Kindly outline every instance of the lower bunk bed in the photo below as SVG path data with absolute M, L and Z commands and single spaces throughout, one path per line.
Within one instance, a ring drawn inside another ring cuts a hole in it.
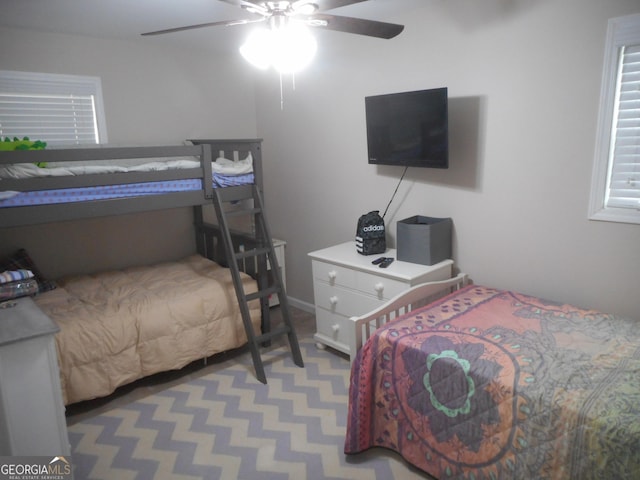
M 64 404 L 69 404 L 109 395 L 119 386 L 161 371 L 178 369 L 193 361 L 247 344 L 247 335 L 230 270 L 220 227 L 204 221 L 203 207 L 213 201 L 215 188 L 240 189 L 255 186 L 261 191 L 261 140 L 196 140 L 195 145 L 151 147 L 104 147 L 0 153 L 0 229 L 60 221 L 182 207 L 193 207 L 197 253 L 179 261 L 62 278 L 53 283 L 45 279 L 27 252 L 22 250 L 0 264 L 0 271 L 32 271 L 37 290 L 15 291 L 17 295 L 38 292 L 34 301 L 61 329 L 55 337 L 59 363 Z M 260 290 L 260 282 L 267 282 L 266 262 L 245 262 L 240 265 L 242 284 L 247 295 Z M 257 333 L 269 322 L 268 298 L 248 301 L 250 322 Z M 257 240 L 251 232 L 238 231 L 231 234 L 233 242 L 251 249 Z M 0 288 L 4 293 L 16 287 L 10 282 Z
M 57 280 L 55 289 L 39 294 L 33 300 L 61 329 L 55 336 L 63 400 L 67 404 L 107 396 L 123 385 L 159 372 L 179 369 L 194 361 L 243 346 L 247 341 L 229 269 L 199 255 L 194 255 L 179 261 L 94 274 L 68 277 Z M 249 303 L 254 330 L 260 331 L 261 313 L 259 301 Z M 244 274 L 245 289 L 249 292 L 257 291 L 256 281 Z
M 436 285 L 421 285 L 370 313 L 353 319 L 361 346 L 352 365 L 345 453 L 353 455 L 375 446 L 394 450 L 410 463 L 437 479 L 504 479 L 525 478 L 548 479 L 640 479 L 640 330 L 636 321 L 516 293 L 477 285 L 464 285 L 464 275 L 456 279 Z M 418 300 L 440 291 L 446 296 L 420 307 Z

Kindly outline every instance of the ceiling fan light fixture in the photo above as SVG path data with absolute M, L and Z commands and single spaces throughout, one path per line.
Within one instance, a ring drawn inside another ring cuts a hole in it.
M 285 28 L 274 30 L 274 44 L 275 48 L 272 60 L 273 65 L 276 70 L 281 73 L 295 73 L 305 68 L 313 59 L 317 50 L 317 43 L 314 37 L 305 25 L 295 22 L 290 22 Z
M 246 42 L 240 47 L 240 53 L 246 60 L 257 68 L 265 69 L 272 65 L 279 73 L 284 74 L 296 73 L 306 67 L 313 59 L 317 50 L 317 42 L 305 25 L 295 22 L 287 22 L 286 24 L 278 28 L 256 30 L 248 37 Z
M 315 4 L 311 2 L 306 2 L 308 3 L 305 3 L 295 7 L 295 14 L 298 15 L 311 15 L 317 12 L 319 8 L 319 7 Z
M 242 4 L 241 7 L 251 13 L 258 14 L 263 16 L 267 16 L 269 15 L 269 11 L 264 5 L 252 4 Z
M 260 69 L 265 70 L 271 65 L 271 49 L 272 35 L 271 31 L 265 28 L 261 28 L 253 31 L 239 50 L 243 58 L 255 67 Z
M 328 26 L 329 22 L 326 20 L 313 18 L 306 21 L 306 24 L 312 27 L 324 27 Z

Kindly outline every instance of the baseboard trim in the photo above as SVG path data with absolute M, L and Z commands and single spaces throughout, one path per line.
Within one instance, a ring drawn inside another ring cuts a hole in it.
M 299 309 L 304 311 L 308 313 L 314 314 L 315 312 L 315 305 L 289 296 L 287 298 L 290 305 L 291 306 Z

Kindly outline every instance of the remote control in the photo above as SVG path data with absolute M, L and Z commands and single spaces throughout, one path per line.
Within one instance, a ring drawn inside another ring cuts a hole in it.
M 378 265 L 381 268 L 387 268 L 394 260 L 393 258 L 387 257 Z
M 380 257 L 371 262 L 373 265 L 377 265 L 385 261 L 386 257 Z

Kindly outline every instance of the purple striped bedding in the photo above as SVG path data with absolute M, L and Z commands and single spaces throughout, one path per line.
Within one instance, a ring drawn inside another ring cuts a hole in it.
M 0 208 L 54 204 L 144 196 L 180 192 L 200 190 L 203 184 L 199 178 L 189 179 L 128 184 L 109 186 L 98 186 L 36 191 L 22 192 L 0 201 Z M 213 188 L 220 188 L 254 183 L 254 177 L 253 173 L 238 175 L 225 175 L 213 172 Z

